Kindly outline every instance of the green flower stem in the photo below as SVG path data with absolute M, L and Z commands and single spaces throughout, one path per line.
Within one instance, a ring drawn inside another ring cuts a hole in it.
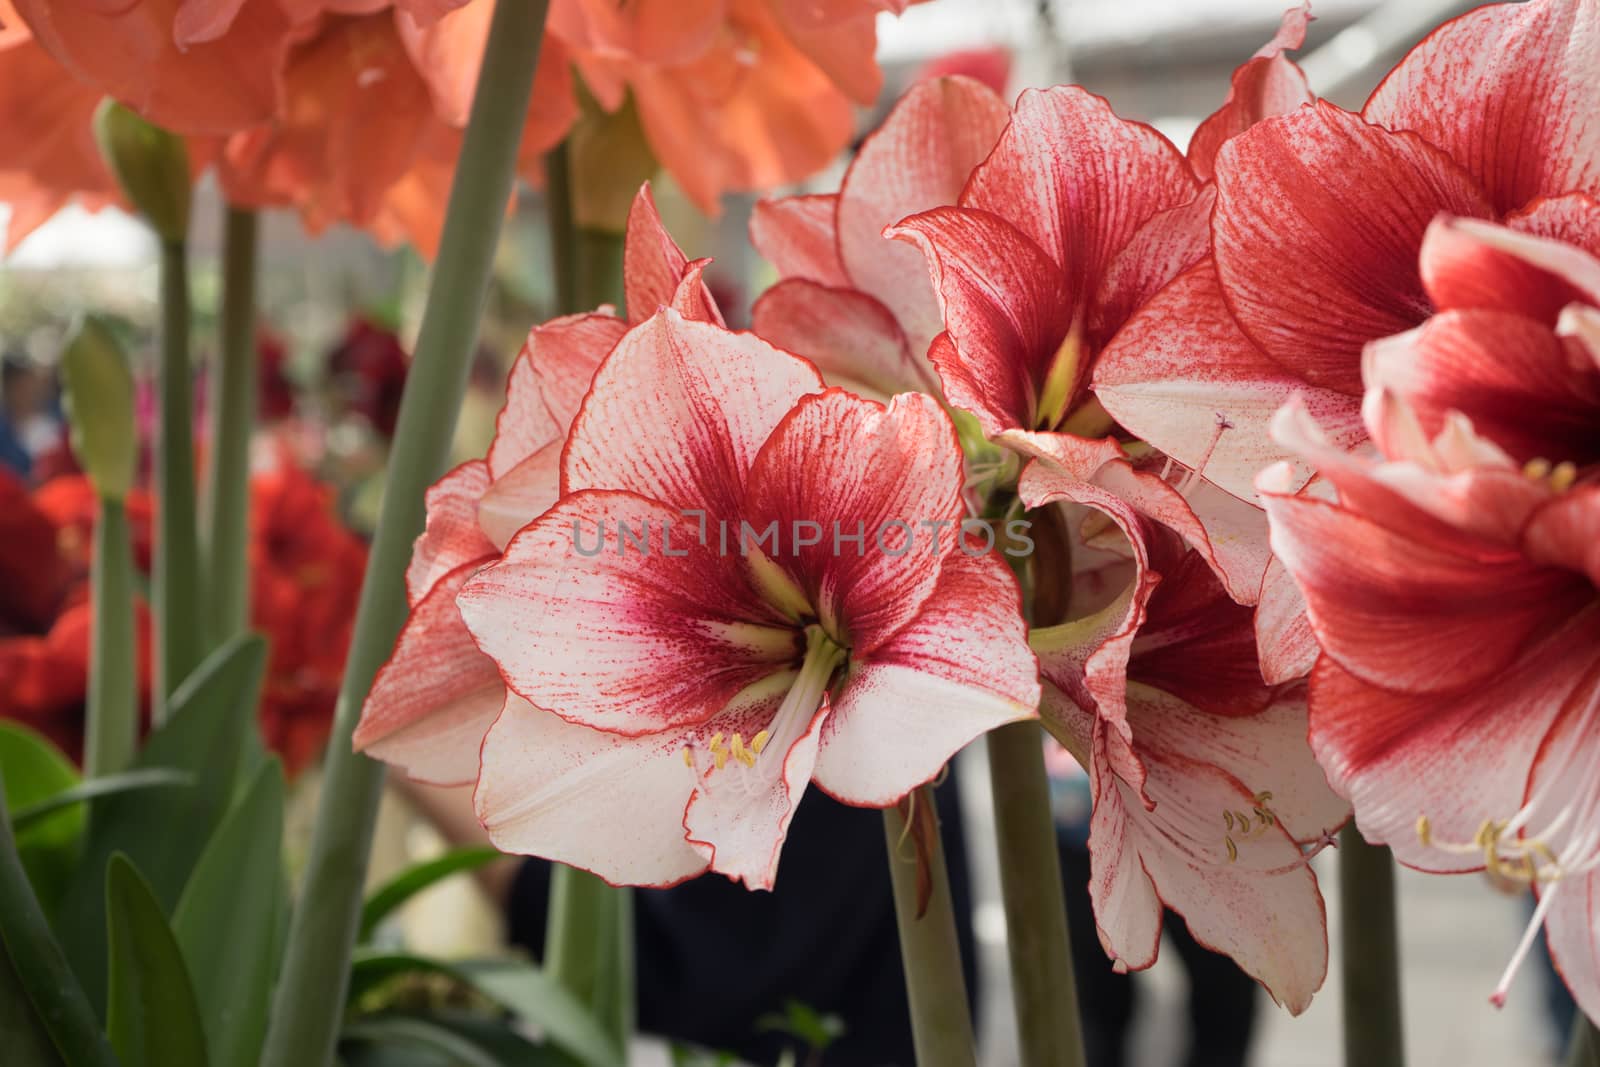
M 363 885 L 383 776 L 382 765 L 352 752 L 351 738 L 374 675 L 389 654 L 408 611 L 403 579 L 414 539 L 424 527 L 424 491 L 444 470 L 487 295 L 493 259 L 514 177 L 515 161 L 543 35 L 547 0 L 502 0 L 495 8 L 416 349 L 402 399 L 378 528 L 373 542 L 325 765 L 325 775 L 305 878 L 294 913 L 261 1067 L 322 1067 L 331 1061 L 348 981 L 350 950 L 359 926 Z
M 1051 811 L 1040 726 L 1032 721 L 1005 725 L 988 734 L 987 743 L 1012 982 L 1023 1063 L 1041 1067 L 1082 1067 L 1085 1061 L 1057 841 Z
M 1580 1008 L 1575 1014 L 1574 1023 L 1565 1067 L 1600 1067 L 1600 1031 L 1594 1022 L 1587 1018 Z
M 553 865 L 546 930 L 545 970 L 592 1010 L 624 1050 L 635 1027 L 635 974 L 632 891 L 610 886 L 592 874 L 560 864 Z M 570 157 L 565 142 L 548 156 L 547 206 L 557 279 L 558 310 L 564 314 L 590 310 L 604 303 L 621 304 L 622 235 L 578 228 L 572 218 Z
M 86 776 L 96 777 L 128 769 L 135 753 L 138 722 L 136 644 L 132 578 L 133 570 L 129 529 L 123 500 L 101 494 L 95 531 L 91 571 L 92 623 L 84 764 Z
M 574 220 L 571 190 L 574 179 L 572 158 L 564 141 L 547 156 L 547 206 L 556 272 L 558 309 L 563 314 L 586 312 L 608 303 L 623 308 L 622 268 L 624 233 L 581 226 Z
M 596 875 L 557 863 L 552 871 L 543 968 L 589 1008 L 621 1048 L 626 1049 L 635 1025 L 635 1001 L 632 894 L 628 889 L 609 886 Z
M 1343 1001 L 1344 1062 L 1350 1067 L 1403 1067 L 1405 1060 L 1403 1033 L 1394 863 L 1389 849 L 1366 843 L 1352 820 L 1340 831 L 1339 858 Z
M 21 863 L 4 798 L 4 787 L 0 781 L 0 951 L 10 962 L 0 961 L 0 967 L 8 966 L 25 992 L 37 1020 L 47 1034 L 67 1067 L 117 1067 L 118 1061 L 83 990 L 54 937 Z
M 159 506 L 153 576 L 153 599 L 158 648 L 154 710 L 156 723 L 164 721 L 167 699 L 203 658 L 205 622 L 200 582 L 192 426 L 192 382 L 189 345 L 190 301 L 185 242 L 163 239 L 160 258 L 161 318 L 159 385 L 160 404 L 156 472 Z
M 972 1067 L 976 1062 L 976 1046 L 957 936 L 945 857 L 937 828 L 933 791 L 924 786 L 912 794 L 911 804 L 925 807 L 922 814 L 932 817 L 933 832 L 927 835 L 926 860 L 931 883 L 925 911 L 918 917 L 918 854 L 905 817 L 897 805 L 884 809 L 884 825 L 917 1067 Z
M 211 453 L 205 507 L 207 586 L 211 612 L 211 641 L 217 645 L 246 630 L 249 623 L 249 578 L 247 566 L 250 449 L 257 408 L 257 366 L 255 336 L 255 301 L 258 217 L 255 211 L 227 206 L 225 224 L 220 356 L 210 380 L 209 410 Z

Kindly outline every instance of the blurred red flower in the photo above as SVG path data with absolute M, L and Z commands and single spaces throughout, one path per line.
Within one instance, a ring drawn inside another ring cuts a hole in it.
M 340 523 L 332 508 L 331 489 L 297 467 L 284 463 L 253 476 L 250 563 L 252 579 L 252 626 L 269 638 L 270 656 L 259 715 L 263 739 L 293 774 L 315 759 L 329 731 L 365 565 L 366 546 Z M 58 477 L 30 493 L 15 478 L 0 473 L 0 522 L 8 546 L 0 589 L 0 718 L 19 720 L 44 733 L 75 758 L 81 751 L 91 628 L 88 576 L 97 499 L 86 477 Z M 150 496 L 137 489 L 126 500 L 137 568 L 148 572 L 152 534 Z M 143 601 L 136 603 L 141 701 L 148 705 L 151 626 Z

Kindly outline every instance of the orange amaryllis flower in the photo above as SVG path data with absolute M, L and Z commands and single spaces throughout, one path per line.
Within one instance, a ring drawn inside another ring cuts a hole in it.
M 266 0 L 137 0 L 111 4 L 101 0 L 12 0 L 40 45 L 81 81 L 132 106 L 156 124 L 182 134 L 224 134 L 269 119 L 278 103 L 278 72 L 290 40 L 292 20 L 280 4 Z
M 241 204 L 295 207 L 313 234 L 339 221 L 371 231 L 386 244 L 409 239 L 426 258 L 436 250 L 448 191 L 493 9 L 489 2 L 462 8 L 424 27 L 386 5 L 367 14 L 316 13 L 299 23 L 282 71 L 283 103 L 270 121 L 229 137 L 219 160 L 220 175 L 229 198 Z M 577 114 L 560 50 L 546 49 L 523 139 L 524 156 L 534 157 L 556 144 Z
M 903 11 L 906 0 L 695 0 L 691 4 L 657 0 L 620 6 L 605 0 L 556 0 L 550 14 L 550 33 L 569 47 L 587 86 L 605 110 L 616 111 L 631 90 L 645 136 L 656 157 L 701 209 L 713 213 L 724 191 L 766 189 L 797 180 L 827 164 L 848 142 L 854 128 L 850 103 L 872 104 L 883 79 L 875 61 L 875 17 L 880 10 Z
M 9 0 L 0 0 L 0 201 L 10 206 L 11 214 L 1 252 L 7 252 L 66 204 L 75 200 L 90 211 L 122 200 L 114 179 L 101 160 L 89 123 L 102 94 L 68 74 L 40 45 L 16 15 Z

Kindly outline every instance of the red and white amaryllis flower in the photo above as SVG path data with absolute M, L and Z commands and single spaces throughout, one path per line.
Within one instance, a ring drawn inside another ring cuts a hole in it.
M 1593 0 L 1534 0 L 1483 7 L 1441 27 L 1399 62 L 1357 115 L 1322 101 L 1258 123 L 1221 146 L 1215 159 L 1216 209 L 1211 221 L 1213 256 L 1187 270 L 1150 301 L 1113 342 L 1093 373 L 1094 393 L 1121 425 L 1242 500 L 1253 501 L 1255 473 L 1288 457 L 1267 432 L 1274 411 L 1297 392 L 1335 442 L 1350 447 L 1363 441 L 1361 355 L 1366 343 L 1418 326 L 1439 307 L 1418 263 L 1425 231 L 1438 214 L 1497 220 L 1520 232 L 1564 239 L 1596 252 L 1600 231 L 1600 148 L 1600 80 L 1593 73 L 1600 56 L 1600 4 Z M 1271 674 L 1285 677 L 1308 668 L 1312 646 L 1263 635 Z
M 1286 408 L 1275 427 L 1282 443 L 1312 462 L 1339 493 L 1337 503 L 1292 495 L 1292 473 L 1280 465 L 1260 477 L 1275 551 L 1306 596 L 1311 624 L 1323 650 L 1311 678 L 1311 743 L 1335 790 L 1351 799 L 1364 837 L 1390 846 L 1401 861 L 1425 870 L 1447 872 L 1483 869 L 1535 886 L 1539 909 L 1492 999 L 1499 1003 L 1542 922 L 1557 965 L 1585 1013 L 1600 1016 L 1600 544 L 1600 484 L 1578 476 L 1572 463 L 1526 467 L 1454 413 L 1431 438 L 1403 400 L 1375 389 L 1367 401 L 1367 419 L 1384 459 L 1354 458 L 1322 434 L 1301 404 Z
M 866 138 L 846 172 L 838 193 L 764 200 L 756 205 L 749 229 L 753 245 L 777 268 L 781 280 L 758 299 L 751 311 L 754 331 L 778 346 L 814 361 L 829 383 L 883 398 L 907 390 L 939 394 L 938 379 L 927 359 L 928 348 L 945 326 L 921 256 L 914 250 L 884 237 L 883 228 L 920 211 L 955 203 L 971 171 L 991 150 L 1008 120 L 1008 110 L 996 92 L 966 77 L 946 77 L 919 83 L 905 93 L 878 129 Z
M 1039 657 L 1044 684 L 1041 713 L 1049 729 L 1089 771 L 1093 793 L 1090 890 L 1102 945 L 1121 970 L 1149 967 L 1157 956 L 1164 907 L 1180 913 L 1197 940 L 1230 956 L 1293 1013 L 1303 1011 L 1327 974 L 1327 940 L 1323 900 L 1308 859 L 1348 817 L 1349 807 L 1329 789 L 1306 741 L 1305 684 L 1264 684 L 1256 654 L 1250 609 L 1233 602 L 1200 555 L 1107 488 L 1082 482 L 1043 458 L 1029 465 L 1019 482 L 1024 501 L 1035 507 L 1067 499 L 1098 508 L 1120 527 L 1136 563 L 1128 585 L 1103 603 L 1082 605 L 1069 622 L 1034 630 L 1029 640 Z
M 1482 221 L 1444 217 L 1429 226 L 1421 253 L 1421 276 L 1436 313 L 1419 328 L 1368 345 L 1362 371 L 1368 387 L 1387 390 L 1406 402 L 1430 437 L 1443 430 L 1453 411 L 1468 412 L 1476 429 L 1521 463 L 1551 466 L 1566 461 L 1583 470 L 1600 459 L 1600 258 L 1578 246 Z M 1599 229 L 1592 247 L 1600 248 Z
M 533 328 L 512 368 L 493 443 L 485 459 L 469 461 L 446 474 L 427 494 L 427 527 L 417 541 L 406 579 L 410 612 L 391 657 L 375 678 L 353 738 L 356 749 L 396 766 L 413 779 L 440 784 L 465 784 L 477 778 L 479 744 L 503 705 L 505 688 L 493 663 L 475 646 L 454 605 L 457 592 L 479 568 L 498 558 L 516 531 L 555 503 L 559 495 L 560 460 L 567 433 L 601 361 L 630 325 L 607 310 L 562 317 Z M 700 278 L 705 261 L 688 262 L 662 226 L 647 187 L 637 197 L 630 215 L 624 258 L 625 299 L 641 321 L 662 304 L 670 304 L 691 317 L 722 321 Z
M 1118 429 L 1092 390 L 1094 366 L 1134 313 L 1172 279 L 1207 255 L 1215 191 L 1195 173 L 1209 174 L 1217 147 L 1258 118 L 1304 99 L 1304 81 L 1281 53 L 1302 41 L 1308 15 L 1304 6 L 1288 11 L 1278 36 L 1238 71 L 1228 101 L 1206 122 L 1189 159 L 1154 128 L 1117 117 L 1105 100 L 1074 86 L 1024 92 L 991 154 L 972 171 L 955 204 L 912 215 L 884 232 L 923 250 L 941 308 L 943 329 L 928 353 L 952 405 L 973 412 L 990 438 L 1027 456 L 1046 455 L 1087 481 L 1107 459 L 1095 439 Z M 1125 484 L 1142 510 L 1188 515 L 1183 531 L 1218 571 L 1236 600 L 1254 603 L 1267 560 L 1262 517 L 1159 456 L 1142 463 L 1128 457 Z M 1066 446 L 1046 440 L 1054 435 L 1077 439 Z M 1204 468 L 1204 461 L 1186 460 L 1189 468 Z
M 976 554 L 952 531 L 961 518 L 962 455 L 949 419 L 929 396 L 904 393 L 885 406 L 824 385 L 812 364 L 744 335 L 664 311 L 627 333 L 599 370 L 564 448 L 561 502 L 514 537 L 502 558 L 467 581 L 456 602 L 476 642 L 497 662 L 509 688 L 505 708 L 484 741 L 475 808 L 502 850 L 537 854 L 586 868 L 615 883 L 669 885 L 712 869 L 754 887 L 771 887 L 790 818 L 809 781 L 849 804 L 884 807 L 935 776 L 955 750 L 989 729 L 1037 713 L 1037 665 L 1026 643 L 1017 584 L 998 554 Z M 945 524 L 938 547 L 924 524 Z

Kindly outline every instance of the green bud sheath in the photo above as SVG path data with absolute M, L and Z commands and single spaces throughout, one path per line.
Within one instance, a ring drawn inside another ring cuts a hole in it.
M 134 209 L 148 221 L 165 243 L 184 241 L 188 225 L 191 187 L 187 149 L 183 139 L 155 126 L 125 106 L 109 98 L 102 102 L 94 117 L 94 133 L 102 155 Z
M 122 500 L 133 484 L 138 453 L 135 419 L 135 386 L 126 355 L 107 325 L 98 317 L 90 314 L 77 325 L 63 353 L 61 363 L 65 403 L 69 417 L 73 452 L 101 497 Z

